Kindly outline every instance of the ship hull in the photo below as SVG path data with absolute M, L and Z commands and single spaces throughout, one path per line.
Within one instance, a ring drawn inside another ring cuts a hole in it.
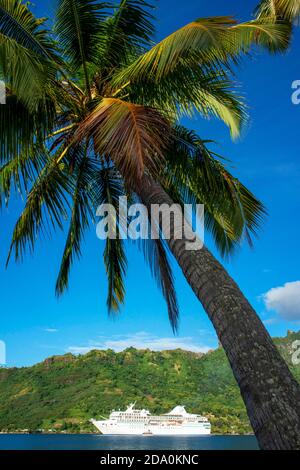
M 186 425 L 176 426 L 170 425 L 162 426 L 158 426 L 143 424 L 138 425 L 132 424 L 131 425 L 125 424 L 111 424 L 107 422 L 103 421 L 98 421 L 92 420 L 92 422 L 97 429 L 104 435 L 134 435 L 149 436 L 153 435 L 176 436 L 184 435 L 199 436 L 210 435 L 211 431 L 210 428 L 203 425 Z

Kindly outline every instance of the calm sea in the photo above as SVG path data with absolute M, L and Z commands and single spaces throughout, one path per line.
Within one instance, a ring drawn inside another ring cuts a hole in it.
M 208 450 L 254 450 L 258 449 L 257 441 L 254 436 L 218 436 L 202 437 L 180 436 L 114 436 L 90 435 L 42 435 L 0 434 L 0 450 L 105 450 Z

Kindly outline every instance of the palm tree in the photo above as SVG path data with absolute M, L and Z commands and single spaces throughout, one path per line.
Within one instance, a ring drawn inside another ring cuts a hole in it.
M 232 66 L 255 44 L 272 51 L 285 50 L 288 44 L 288 26 L 264 19 L 238 24 L 230 17 L 199 19 L 185 26 L 158 43 L 153 43 L 153 19 L 149 6 L 142 0 L 125 0 L 109 15 L 109 5 L 88 0 L 59 0 L 54 35 L 46 29 L 45 20 L 35 18 L 28 5 L 18 0 L 0 0 L 0 69 L 7 88 L 7 105 L 0 108 L 1 148 L 0 186 L 4 202 L 8 203 L 13 187 L 26 196 L 26 205 L 15 226 L 9 257 L 14 253 L 16 260 L 21 260 L 27 247 L 32 250 L 39 234 L 57 227 L 63 228 L 67 219 L 69 227 L 56 287 L 59 295 L 67 288 L 70 269 L 75 258 L 80 256 L 82 236 L 93 220 L 94 208 L 106 201 L 118 208 L 120 194 L 141 201 L 148 207 L 155 203 L 206 203 L 206 226 L 211 232 L 222 254 L 229 254 L 245 237 L 250 241 L 264 215 L 263 206 L 228 170 L 222 160 L 208 148 L 209 144 L 194 133 L 178 125 L 180 116 L 197 112 L 206 117 L 214 116 L 227 123 L 233 137 L 237 136 L 245 119 L 245 110 L 232 79 Z M 262 449 L 300 449 L 300 389 L 257 315 L 229 275 L 205 247 L 198 251 L 186 251 L 185 240 L 177 240 L 172 230 L 170 239 L 165 241 L 158 221 L 161 239 L 142 243 L 141 248 L 166 299 L 172 327 L 177 330 L 178 308 L 168 256 L 170 250 L 212 322 L 225 350 L 238 383 L 255 433 Z M 106 241 L 104 260 L 108 277 L 108 309 L 117 312 L 124 299 L 124 276 L 127 267 L 124 241 L 118 237 Z

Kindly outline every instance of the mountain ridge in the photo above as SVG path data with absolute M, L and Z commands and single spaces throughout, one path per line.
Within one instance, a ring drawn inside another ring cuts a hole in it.
M 141 350 L 132 347 L 119 352 L 95 349 L 83 355 L 68 354 L 52 356 L 32 366 L 0 369 L 0 432 L 38 431 L 51 432 L 95 432 L 88 419 L 103 416 L 108 416 L 111 410 L 126 407 L 129 402 L 136 401 L 138 408 L 146 408 L 155 414 L 168 412 L 176 405 L 185 405 L 189 412 L 201 413 L 210 419 L 213 433 L 230 434 L 245 434 L 251 432 L 247 414 L 236 383 L 224 352 L 221 347 L 206 353 L 199 353 L 180 349 L 159 351 Z M 296 378 L 300 383 L 300 365 L 292 365 L 291 358 L 293 350 L 292 344 L 296 340 L 300 340 L 300 332 L 289 332 L 286 337 L 273 339 L 280 352 L 288 364 Z

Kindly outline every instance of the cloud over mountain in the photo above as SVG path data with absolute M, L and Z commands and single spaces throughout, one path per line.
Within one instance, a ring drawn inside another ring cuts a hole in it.
M 212 348 L 206 344 L 195 342 L 194 338 L 190 337 L 160 337 L 149 334 L 146 332 L 137 332 L 137 333 L 126 335 L 116 335 L 110 338 L 106 338 L 100 342 L 96 341 L 90 341 L 88 345 L 80 346 L 69 346 L 68 351 L 74 354 L 84 354 L 94 349 L 112 349 L 116 351 L 122 351 L 127 348 L 132 347 L 139 349 L 149 349 L 155 351 L 182 349 L 194 352 L 199 352 L 206 353 Z

